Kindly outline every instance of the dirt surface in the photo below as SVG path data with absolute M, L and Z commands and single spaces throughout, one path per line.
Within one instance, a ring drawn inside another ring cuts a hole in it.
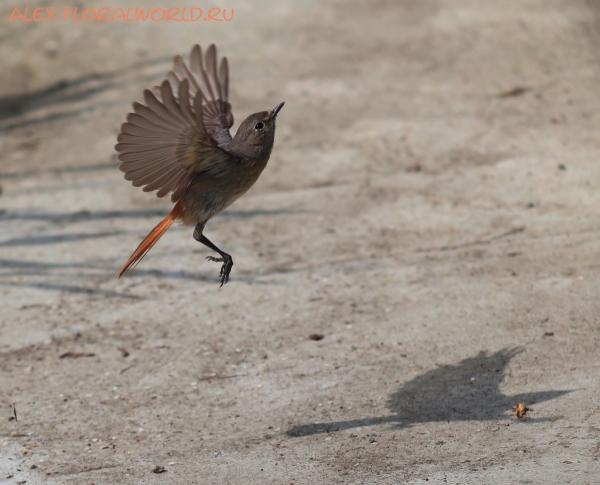
M 600 237 L 600 3 L 574 0 L 484 2 L 480 0 L 336 1 L 260 1 L 213 4 L 236 9 L 231 22 L 8 22 L 14 7 L 35 6 L 24 1 L 2 2 L 0 17 L 0 484 L 421 484 L 600 484 L 599 298 Z M 145 88 L 161 81 L 174 54 L 186 55 L 193 44 L 213 42 L 231 63 L 231 99 L 237 121 L 285 100 L 270 164 L 252 191 L 207 225 L 206 235 L 235 258 L 230 282 L 219 290 L 217 265 L 204 260 L 210 252 L 193 240 L 190 228 L 173 227 L 130 276 L 118 281 L 113 277 L 140 241 L 172 206 L 129 185 L 119 172 L 113 148 L 120 123 Z M 517 403 L 531 408 L 520 419 L 510 414 Z M 43 7 L 80 6 L 47 0 Z M 127 2 L 107 0 L 101 4 L 112 9 Z M 211 6 L 180 0 L 176 6 Z

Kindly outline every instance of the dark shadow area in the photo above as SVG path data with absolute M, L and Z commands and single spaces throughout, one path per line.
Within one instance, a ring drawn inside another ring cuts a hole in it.
M 124 68 L 105 73 L 92 73 L 76 79 L 59 81 L 47 87 L 27 93 L 6 96 L 0 98 L 0 121 L 16 117 L 54 105 L 63 103 L 83 100 L 100 92 L 111 89 L 120 83 L 115 80 L 138 69 L 170 62 L 173 57 L 167 56 L 138 62 Z M 157 74 L 153 78 L 163 77 L 164 73 Z
M 110 232 L 104 232 L 92 234 L 79 233 L 41 236 L 34 236 L 13 238 L 5 241 L 0 242 L 0 247 L 25 246 L 50 245 L 60 243 L 78 241 L 82 240 L 103 238 L 122 234 L 118 231 L 114 231 Z
M 397 427 L 405 427 L 418 423 L 461 421 L 509 420 L 507 413 L 516 404 L 523 403 L 529 406 L 559 397 L 573 390 L 563 390 L 525 393 L 509 396 L 505 395 L 498 389 L 505 376 L 505 367 L 522 349 L 514 349 L 504 349 L 492 354 L 482 351 L 477 356 L 465 359 L 456 365 L 445 365 L 427 372 L 402 385 L 388 400 L 388 407 L 393 414 L 385 416 L 352 420 L 295 426 L 286 432 L 290 436 L 295 437 L 381 424 L 392 424 Z M 524 422 L 538 422 L 543 420 L 527 418 Z
M 63 112 L 49 114 L 39 118 L 30 119 L 10 124 L 0 125 L 0 131 L 2 130 L 8 132 L 19 128 L 23 128 L 46 123 L 58 120 L 70 118 L 78 116 L 86 112 L 90 112 L 95 110 L 96 106 L 87 106 L 81 108 L 63 111 Z
M 133 80 L 150 83 L 165 76 L 163 71 L 150 74 L 130 75 L 137 70 L 145 67 L 164 64 L 170 61 L 172 57 L 161 57 L 136 63 L 130 66 L 107 73 L 97 73 L 89 74 L 73 80 L 62 80 L 48 87 L 27 93 L 7 96 L 0 98 L 0 130 L 8 132 L 20 128 L 28 127 L 66 118 L 75 117 L 85 112 L 96 109 L 101 104 L 72 108 L 65 108 L 71 103 L 80 103 L 100 93 L 130 84 Z M 40 114 L 35 112 L 46 110 Z
M 64 262 L 59 259 L 51 260 L 0 259 L 0 286 L 19 286 L 73 293 L 85 293 L 128 298 L 137 298 L 126 294 L 90 288 L 90 284 L 94 281 L 112 279 L 137 245 L 133 244 L 118 262 L 113 259 L 105 260 L 101 257 L 77 262 Z M 183 280 L 213 284 L 218 284 L 219 265 L 205 261 L 205 256 L 212 254 L 209 250 L 198 251 L 199 244 L 192 242 L 192 228 L 174 226 L 173 230 L 189 231 L 190 246 L 180 251 L 191 263 L 183 270 L 172 270 L 151 256 L 125 278 L 157 278 L 171 280 Z M 104 211 L 91 212 L 86 210 L 68 213 L 0 213 L 0 222 L 17 220 L 42 221 L 58 224 L 70 224 L 105 219 L 130 218 L 142 218 L 155 219 L 148 222 L 147 232 L 151 230 L 159 220 L 167 215 L 168 211 L 161 209 L 148 209 L 144 210 Z M 110 243 L 106 238 L 123 235 L 124 231 L 105 231 L 96 233 L 74 232 L 69 233 L 25 236 L 14 237 L 0 242 L 0 248 L 46 246 L 90 240 L 97 244 L 100 252 L 102 245 Z M 271 285 L 279 283 L 265 281 L 259 277 L 274 273 L 278 273 L 282 270 L 261 272 L 251 271 L 244 271 L 239 268 L 235 271 L 232 280 L 249 285 Z M 230 211 L 223 215 L 232 219 L 249 219 L 255 217 L 303 213 L 306 211 L 296 210 L 260 210 Z M 143 239 L 140 234 L 138 243 Z M 222 221 L 228 220 L 222 217 Z
M 13 282 L 4 282 L 0 281 L 0 286 L 16 287 L 14 286 L 36 288 L 46 290 L 57 291 L 62 292 L 83 294 L 94 295 L 106 297 L 121 298 L 133 300 L 142 300 L 146 298 L 142 297 L 108 290 L 104 290 L 82 286 L 54 283 L 33 283 Z
M 0 180 L 14 178 L 23 178 L 31 176 L 38 176 L 41 174 L 47 173 L 59 175 L 65 173 L 90 172 L 110 169 L 113 170 L 118 168 L 120 162 L 116 161 L 116 157 L 115 160 L 110 162 L 96 164 L 92 165 L 68 167 L 63 167 L 43 169 L 32 171 L 0 173 Z
M 0 212 L 0 221 L 17 220 L 25 220 L 48 221 L 58 223 L 120 218 L 149 218 L 153 217 L 162 218 L 169 214 L 169 210 L 159 209 L 145 209 L 143 210 L 101 211 L 89 211 L 85 210 L 71 213 L 22 213 Z M 300 210 L 277 209 L 275 210 L 254 210 L 238 211 L 234 210 L 224 212 L 215 219 L 216 221 L 225 219 L 228 217 L 236 219 L 247 219 L 264 216 L 303 214 L 308 214 L 313 212 Z M 148 232 L 153 228 L 148 227 Z
M 117 264 L 101 261 L 80 263 L 40 262 L 35 261 L 0 259 L 0 286 L 23 286 L 79 293 L 98 293 L 97 291 L 77 286 L 73 283 L 63 284 L 58 282 L 67 279 L 71 282 L 75 280 L 88 281 L 93 278 L 111 278 L 115 277 L 122 264 L 127 260 L 125 255 L 122 260 Z M 124 278 L 148 277 L 209 283 L 218 283 L 219 266 L 206 261 L 203 257 L 198 257 L 195 266 L 198 271 L 184 270 L 170 270 L 137 268 L 132 272 L 127 274 Z M 236 270 L 235 280 L 241 283 L 261 285 L 272 284 L 257 280 L 255 272 Z M 33 277 L 31 276 L 46 280 L 50 279 L 54 282 L 50 284 L 43 281 L 23 281 L 15 282 L 12 278 L 19 277 Z M 103 291 L 99 293 L 109 296 L 118 296 L 130 298 L 131 296 Z M 81 271 L 68 273 L 60 270 L 70 270 L 68 269 Z
M 53 269 L 68 268 L 102 268 L 106 267 L 106 263 L 99 262 L 95 264 L 93 263 L 52 263 L 20 260 L 10 259 L 12 260 L 4 259 L 0 259 L 0 268 L 24 269 L 28 269 L 40 275 L 41 272 Z M 29 271 L 22 274 L 31 274 Z
M 6 280 L 18 276 L 47 276 L 51 275 L 50 271 L 44 271 L 51 267 L 78 268 L 84 268 L 88 265 L 78 264 L 50 265 L 38 265 L 32 263 L 25 266 L 20 267 L 18 272 L 0 274 L 0 287 L 26 287 L 61 292 L 96 295 L 137 300 L 142 300 L 147 297 L 138 296 L 116 291 L 93 288 L 72 283 L 60 283 L 59 280 L 84 280 L 88 281 L 92 278 L 98 278 L 115 277 L 120 266 L 111 267 L 104 265 L 102 274 L 53 275 L 53 283 L 41 281 L 22 281 Z M 136 270 L 131 274 L 127 274 L 124 278 L 148 277 L 163 278 L 171 280 L 185 280 L 213 284 L 217 287 L 220 283 L 219 274 L 219 266 L 212 273 L 208 268 L 198 272 L 184 271 Z M 235 282 L 251 285 L 272 285 L 272 283 L 266 283 L 256 280 L 253 275 L 246 272 L 241 272 L 235 275 Z M 0 269 L 3 265 L 0 260 Z
M 591 15 L 584 21 L 580 23 L 581 29 L 588 38 L 591 45 L 591 51 L 595 58 L 596 66 L 600 66 L 600 54 L 598 51 L 598 46 L 600 43 L 600 0 L 584 0 L 585 5 L 589 8 Z
M 12 213 L 8 212 L 0 213 L 0 221 L 17 220 L 46 221 L 57 223 L 86 221 L 93 220 L 124 218 L 143 218 L 160 217 L 164 218 L 169 212 L 162 209 L 146 209 L 142 210 L 106 211 L 89 211 L 85 210 L 69 213 Z
M 6 259 L 0 259 L 0 286 L 11 287 L 25 287 L 64 292 L 95 295 L 139 300 L 144 298 L 110 290 L 105 290 L 79 285 L 74 282 L 81 278 L 88 281 L 92 278 L 105 278 L 113 269 L 108 265 L 104 262 L 88 263 L 53 263 Z M 56 274 L 52 271 L 62 269 L 80 269 L 89 270 L 82 274 Z M 38 281 L 15 281 L 14 277 L 39 277 Z M 61 280 L 69 280 L 63 284 Z M 47 281 L 39 281 L 40 278 Z M 118 269 L 114 269 L 115 274 Z
M 200 258 L 197 263 L 198 271 L 178 270 L 179 271 L 152 269 L 140 269 L 136 268 L 133 272 L 127 274 L 124 278 L 141 277 L 152 277 L 165 278 L 171 280 L 186 280 L 199 282 L 220 284 L 219 275 L 220 266 L 213 263 L 214 267 L 211 272 L 211 262 L 207 262 L 204 258 Z M 238 271 L 233 275 L 230 281 L 234 281 L 241 282 L 248 284 L 260 284 L 250 272 Z

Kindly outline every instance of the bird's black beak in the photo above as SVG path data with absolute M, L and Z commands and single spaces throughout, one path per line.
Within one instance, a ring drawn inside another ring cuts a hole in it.
M 278 105 L 272 110 L 271 111 L 269 117 L 271 118 L 275 118 L 280 110 L 284 106 L 285 102 L 283 102 Z

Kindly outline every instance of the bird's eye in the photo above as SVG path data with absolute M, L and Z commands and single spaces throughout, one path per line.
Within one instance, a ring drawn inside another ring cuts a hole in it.
M 258 131 L 262 130 L 264 127 L 264 123 L 262 122 L 258 122 L 254 127 L 255 130 Z

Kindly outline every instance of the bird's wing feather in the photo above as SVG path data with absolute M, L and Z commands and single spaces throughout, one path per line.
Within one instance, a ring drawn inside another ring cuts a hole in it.
M 179 86 L 184 80 L 188 81 L 189 90 L 188 99 L 193 101 L 199 92 L 202 103 L 202 121 L 207 133 L 220 145 L 227 143 L 232 140 L 229 130 L 234 121 L 229 100 L 229 71 L 227 58 L 223 57 L 217 70 L 217 54 L 215 45 L 211 44 L 206 52 L 204 64 L 202 51 L 199 45 L 195 45 L 191 50 L 189 68 L 185 63 L 181 56 L 175 56 L 173 70 L 168 73 L 166 78 L 171 87 L 176 100 L 179 92 Z M 153 88 L 152 92 L 158 100 L 162 102 L 162 89 L 158 86 Z
M 193 95 L 187 78 L 174 83 L 167 79 L 158 87 L 160 98 L 147 89 L 144 93 L 145 105 L 134 103 L 134 112 L 127 115 L 127 122 L 122 125 L 115 149 L 119 153 L 118 158 L 121 162 L 120 168 L 125 174 L 125 178 L 137 187 L 143 186 L 144 191 L 157 191 L 157 197 L 163 197 L 171 193 L 171 199 L 175 202 L 180 199 L 193 174 L 205 171 L 212 171 L 225 161 L 227 154 L 217 146 L 217 142 L 208 134 L 203 121 L 203 100 L 200 95 Z M 177 92 L 172 92 L 176 84 Z

